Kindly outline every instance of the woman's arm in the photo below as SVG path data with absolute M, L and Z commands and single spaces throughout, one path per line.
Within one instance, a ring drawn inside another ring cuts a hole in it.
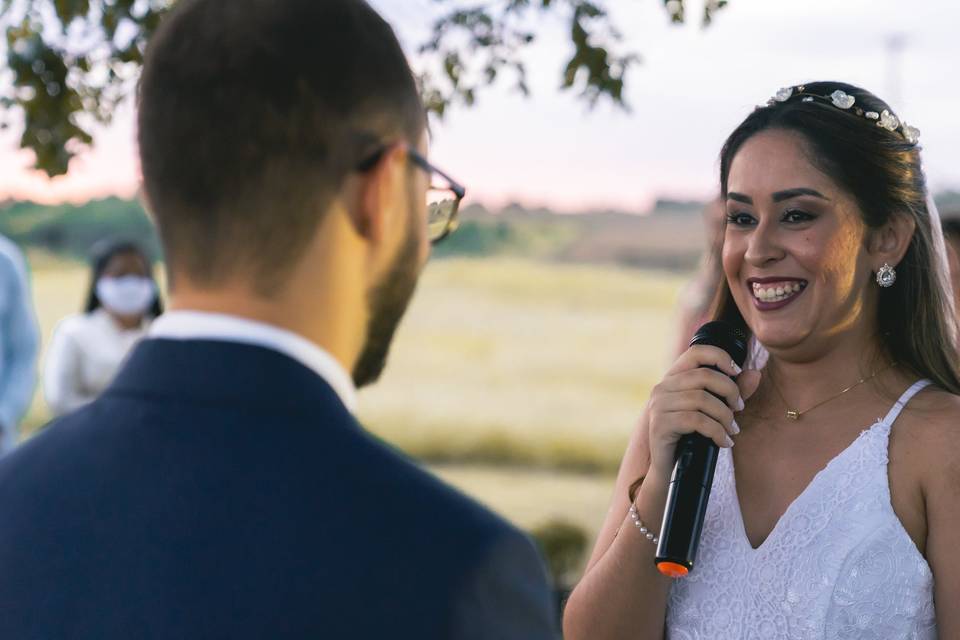
M 616 481 L 614 497 L 584 576 L 568 600 L 564 615 L 564 630 L 567 640 L 586 638 L 593 640 L 621 638 L 658 640 L 663 637 L 667 598 L 672 580 L 660 574 L 654 564 L 656 546 L 636 529 L 628 515 L 630 504 L 628 491 L 634 480 L 646 476 L 635 499 L 640 518 L 649 529 L 659 532 L 677 443 L 683 435 L 696 431 L 724 447 L 733 445 L 728 435 L 738 431 L 733 424 L 733 412 L 743 409 L 743 399 L 751 395 L 759 382 L 759 372 L 744 372 L 735 384 L 729 377 L 741 373 L 728 354 L 715 347 L 694 346 L 680 357 L 661 383 L 654 388 L 628 446 Z M 724 373 L 708 370 L 705 366 L 716 366 Z

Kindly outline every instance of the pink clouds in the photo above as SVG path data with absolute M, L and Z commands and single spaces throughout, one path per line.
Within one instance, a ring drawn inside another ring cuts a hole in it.
M 125 104 L 118 112 L 111 126 L 104 128 L 98 127 L 94 134 L 95 146 L 73 159 L 68 174 L 51 179 L 44 173 L 32 169 L 33 159 L 31 152 L 18 149 L 19 134 L 5 132 L 0 138 L 0 199 L 30 200 L 43 203 L 56 203 L 65 201 L 80 203 L 90 199 L 114 195 L 129 197 L 137 192 L 140 182 L 140 173 L 134 138 L 134 120 L 132 108 Z

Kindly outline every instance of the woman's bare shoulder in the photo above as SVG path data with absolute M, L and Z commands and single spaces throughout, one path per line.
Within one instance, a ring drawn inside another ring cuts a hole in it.
M 933 475 L 940 476 L 949 468 L 955 468 L 960 460 L 960 396 L 930 385 L 919 393 L 911 400 L 895 424 L 894 429 L 909 443 L 908 450 L 924 471 L 924 475 Z
M 960 396 L 931 385 L 918 392 L 909 402 L 903 415 L 925 422 L 936 428 L 949 423 L 960 425 Z

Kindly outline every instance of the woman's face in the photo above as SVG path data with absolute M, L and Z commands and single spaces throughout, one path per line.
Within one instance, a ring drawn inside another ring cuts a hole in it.
M 867 231 L 855 199 L 810 163 L 805 152 L 805 141 L 798 133 L 770 129 L 753 136 L 742 145 L 733 160 L 728 177 L 728 196 L 725 203 L 727 219 L 722 256 L 723 268 L 734 300 L 755 337 L 770 350 L 792 350 L 811 355 L 830 341 L 872 328 L 877 295 L 869 286 L 872 268 L 865 242 Z
M 111 277 L 116 278 L 133 275 L 143 277 L 150 277 L 149 268 L 141 256 L 134 252 L 123 252 L 115 255 L 110 258 L 107 263 L 101 277 Z

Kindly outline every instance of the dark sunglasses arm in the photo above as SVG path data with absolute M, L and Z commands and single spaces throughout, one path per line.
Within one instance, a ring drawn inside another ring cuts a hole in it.
M 465 187 L 452 178 L 447 174 L 430 163 L 421 155 L 412 149 L 408 149 L 408 155 L 412 162 L 428 172 L 436 173 L 450 183 L 450 188 L 460 200 L 465 196 Z M 385 146 L 356 165 L 355 170 L 361 172 L 365 172 L 370 170 L 379 162 L 386 150 Z
M 434 172 L 449 182 L 451 190 L 461 199 L 465 196 L 465 188 L 447 174 L 430 163 L 422 156 L 411 148 L 408 152 L 409 158 L 417 165 L 429 172 Z
M 383 156 L 386 150 L 386 147 L 382 147 L 368 157 L 363 160 L 355 166 L 355 170 L 362 173 L 371 170 L 380 160 Z

